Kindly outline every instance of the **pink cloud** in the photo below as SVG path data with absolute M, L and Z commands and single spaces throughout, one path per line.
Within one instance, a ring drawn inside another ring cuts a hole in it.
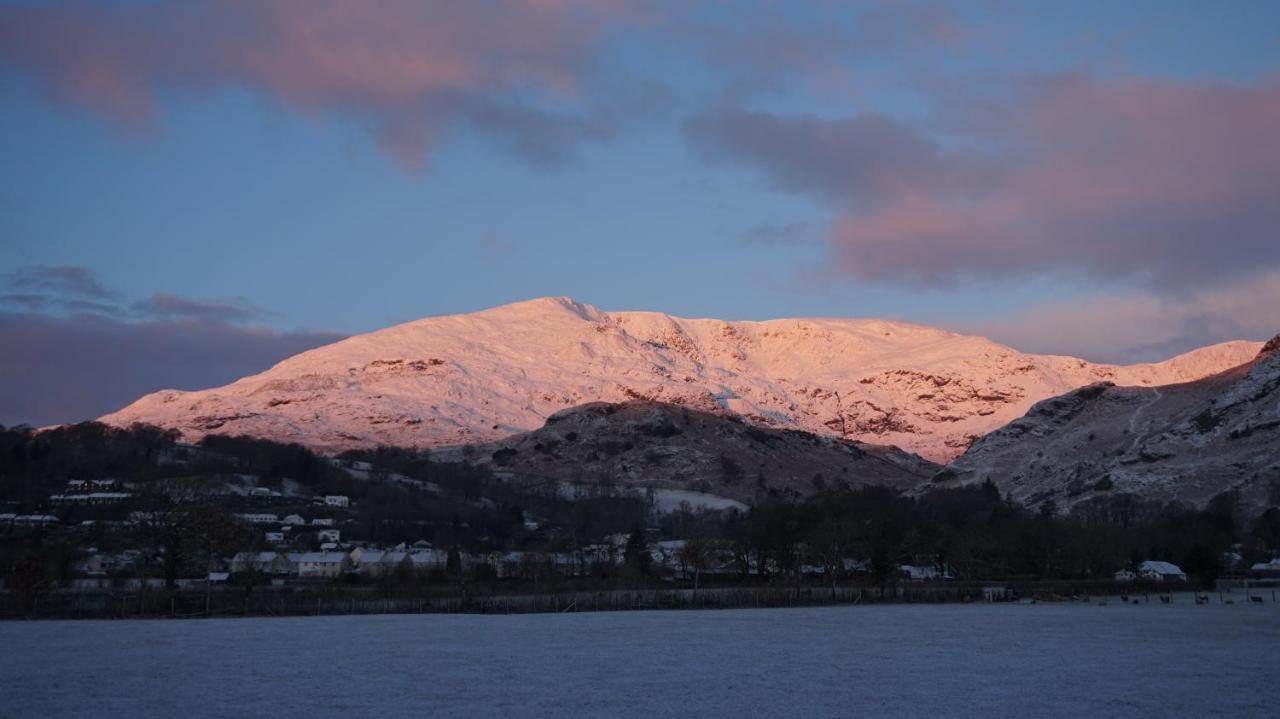
M 303 113 L 346 113 L 366 123 L 386 151 L 409 167 L 421 165 L 435 139 L 453 123 L 465 121 L 473 106 L 498 93 L 571 100 L 599 37 L 622 12 L 619 3 L 582 0 L 487 0 L 471 2 L 408 0 L 225 0 L 217 3 L 181 0 L 163 3 L 73 4 L 60 7 L 0 7 L 0 60 L 28 69 L 61 102 L 87 107 L 127 128 L 153 123 L 157 96 L 165 92 L 207 92 L 230 86 L 250 88 Z
M 1211 282 L 1280 263 L 1274 228 L 1280 225 L 1280 145 L 1273 136 L 1280 123 L 1280 85 L 1273 81 L 1251 85 L 1185 84 L 1144 79 L 1102 82 L 1072 76 L 1021 82 L 998 101 L 972 99 L 940 109 L 941 123 L 961 143 L 945 143 L 890 118 L 871 115 L 832 120 L 718 108 L 692 119 L 687 128 L 692 141 L 711 155 L 760 167 L 780 188 L 816 193 L 837 208 L 829 237 L 837 272 L 865 279 L 942 284 L 959 278 L 1064 271 L 1099 277 L 1141 277 L 1171 292 L 1192 281 Z
M 1267 340 L 1280 330 L 1280 271 L 1259 273 L 1229 287 L 1201 289 L 1173 297 L 1141 292 L 1103 294 L 1099 296 L 1046 303 L 1031 307 L 1002 318 L 955 326 L 956 330 L 986 335 L 1024 351 L 1077 355 L 1096 361 L 1129 362 L 1162 359 L 1190 349 L 1222 341 L 1242 339 Z

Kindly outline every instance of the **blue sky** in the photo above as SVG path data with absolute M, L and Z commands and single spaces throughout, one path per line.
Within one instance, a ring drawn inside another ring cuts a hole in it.
M 20 329 L 112 322 L 151 331 L 164 321 L 184 331 L 240 329 L 248 344 L 296 330 L 320 340 L 435 314 L 468 311 L 541 295 L 564 295 L 605 308 L 742 319 L 805 315 L 888 317 L 981 332 L 1025 350 L 1070 353 L 1103 360 L 1151 359 L 1217 340 L 1270 336 L 1280 301 L 1280 258 L 1268 242 L 1277 190 L 1265 165 L 1278 151 L 1259 145 L 1257 162 L 1240 159 L 1280 104 L 1280 5 L 1273 3 L 547 3 L 495 0 L 463 14 L 454 3 L 272 3 L 5 3 L 0 6 L 0 210 L 0 313 Z M 69 301 L 80 289 L 31 280 L 57 268 L 78 268 L 111 292 L 93 312 Z M 138 303 L 156 296 L 185 299 L 190 313 L 149 314 Z M 58 349 L 49 344 L 38 353 L 0 357 L 16 373 Z M 175 381 L 212 384 L 245 369 L 242 363 Z M 310 28 L 342 50 L 302 46 L 294 25 Z M 17 400 L 0 393 L 0 422 L 15 421 Z M 1090 154 L 1117 127 L 1121 152 Z

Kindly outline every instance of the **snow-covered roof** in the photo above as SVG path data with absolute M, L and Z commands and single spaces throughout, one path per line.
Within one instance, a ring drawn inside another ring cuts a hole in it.
M 1177 566 L 1171 563 L 1162 561 L 1149 560 L 1141 563 L 1139 567 L 1139 572 L 1146 572 L 1164 575 L 1181 575 L 1185 573 Z

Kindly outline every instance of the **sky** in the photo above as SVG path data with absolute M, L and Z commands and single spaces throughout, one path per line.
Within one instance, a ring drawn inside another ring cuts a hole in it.
M 277 0 L 0 2 L 0 423 L 44 424 L 96 417 L 154 389 L 214 387 L 336 338 L 426 316 L 471 311 L 538 296 L 566 296 L 608 310 L 658 310 L 681 316 L 753 319 L 800 316 L 884 317 L 988 336 L 1022 350 L 1117 362 L 1156 360 L 1220 340 L 1269 338 L 1280 325 L 1280 2 L 741 2 L 569 0 Z

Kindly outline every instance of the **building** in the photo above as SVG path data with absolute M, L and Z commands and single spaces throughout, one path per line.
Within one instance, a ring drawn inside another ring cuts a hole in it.
M 1275 558 L 1267 562 L 1253 564 L 1250 568 L 1250 572 L 1260 577 L 1267 578 L 1280 577 L 1280 558 Z
M 335 526 L 335 520 L 332 518 L 314 518 L 310 522 L 311 526 L 327 527 L 331 527 Z
M 278 515 L 271 513 L 240 513 L 233 516 L 252 524 L 278 524 L 279 520 Z
M 284 532 L 274 531 L 267 531 L 264 536 L 266 542 L 273 544 L 282 544 L 285 540 L 285 536 Z
M 281 520 L 283 524 L 294 526 L 302 526 L 306 524 L 306 520 L 302 516 L 295 514 L 291 514 L 286 516 Z
M 298 577 L 327 578 L 337 577 L 350 566 L 350 559 L 346 553 L 330 551 L 328 552 L 310 552 L 297 555 L 297 573 Z
M 328 506 L 345 508 L 350 506 L 350 501 L 348 497 L 344 495 L 324 495 L 324 504 Z
M 1137 578 L 1137 573 L 1127 569 L 1123 569 L 1114 573 L 1114 580 L 1118 582 L 1134 582 Z
M 1177 566 L 1168 562 L 1149 560 L 1141 563 L 1138 568 L 1138 574 L 1142 579 L 1150 581 L 1186 581 L 1188 576 Z
M 296 572 L 296 566 L 290 559 L 289 555 L 282 553 L 268 551 L 266 552 L 240 552 L 231 559 L 229 568 L 232 573 L 254 571 L 272 575 L 288 575 Z
M 334 529 L 324 529 L 316 532 L 317 541 L 324 543 L 335 543 L 340 541 L 340 530 Z

